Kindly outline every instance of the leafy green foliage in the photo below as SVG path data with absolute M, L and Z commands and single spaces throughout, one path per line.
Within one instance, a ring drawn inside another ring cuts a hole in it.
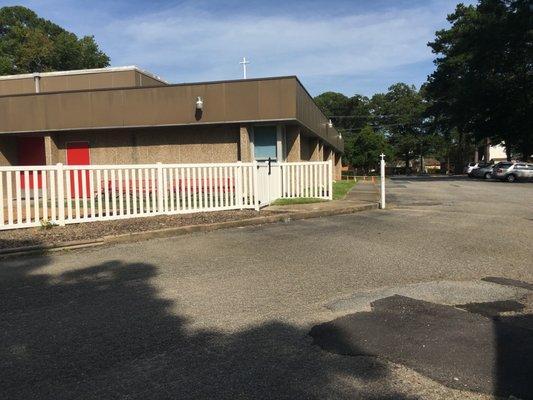
M 436 70 L 429 78 L 426 88 L 427 98 L 433 103 L 429 110 L 442 130 L 450 131 L 455 128 L 463 135 L 472 134 L 475 143 L 488 137 L 495 143 L 505 141 L 506 146 L 512 150 L 519 151 L 525 159 L 533 153 L 533 55 L 532 51 L 533 33 L 531 26 L 531 2 L 527 0 L 480 0 L 477 5 L 467 6 L 460 4 L 456 7 L 455 12 L 448 16 L 451 28 L 437 31 L 435 40 L 429 44 L 436 56 Z
M 86 36 L 79 38 L 74 34 L 49 21 L 39 17 L 30 9 L 19 6 L 0 8 L 0 74 L 14 74 L 104 67 L 109 65 L 110 58 L 99 49 L 92 36 Z
M 345 139 L 345 157 L 353 167 L 362 168 L 366 171 L 377 167 L 380 153 L 386 154 L 388 160 L 398 157 L 408 162 L 416 156 L 430 152 L 433 147 L 433 137 L 430 133 L 425 116 L 427 105 L 422 95 L 415 87 L 402 83 L 397 83 L 389 88 L 388 92 L 376 94 L 370 99 L 364 96 L 356 95 L 350 98 L 339 93 L 327 92 L 317 96 L 316 101 L 326 115 L 331 117 L 337 129 L 341 131 Z
M 336 129 L 340 130 L 343 134 L 347 134 L 358 131 L 368 123 L 369 118 L 371 118 L 370 111 L 370 101 L 366 96 L 356 95 L 350 98 L 340 93 L 332 92 L 325 92 L 315 98 L 315 101 L 327 117 L 330 117 L 335 124 Z
M 409 164 L 410 160 L 419 155 L 423 155 L 427 153 L 431 146 L 432 138 L 429 134 L 428 126 L 425 117 L 425 113 L 427 105 L 421 94 L 414 86 L 403 83 L 397 83 L 388 88 L 388 92 L 383 94 L 377 94 L 372 97 L 372 103 L 373 113 L 375 117 L 374 123 L 378 130 L 384 134 L 393 148 L 397 157 L 405 160 L 406 168 Z
M 347 136 L 345 143 L 345 157 L 352 166 L 363 169 L 367 174 L 372 169 L 377 169 L 379 162 L 381 153 L 385 153 L 387 161 L 393 157 L 394 151 L 387 141 L 384 135 L 380 132 L 376 132 L 372 126 L 367 125 L 358 132 Z

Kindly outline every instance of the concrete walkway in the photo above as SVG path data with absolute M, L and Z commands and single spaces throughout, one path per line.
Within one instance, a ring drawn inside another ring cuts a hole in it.
M 298 212 L 321 211 L 344 211 L 348 211 L 352 209 L 355 211 L 378 207 L 379 196 L 378 187 L 371 183 L 364 183 L 360 182 L 353 187 L 347 194 L 344 200 L 327 201 L 307 204 L 277 205 L 269 206 L 264 209 L 271 211 Z

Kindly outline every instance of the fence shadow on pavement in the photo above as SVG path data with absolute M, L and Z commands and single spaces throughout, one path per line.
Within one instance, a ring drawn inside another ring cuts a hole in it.
M 74 267 L 67 273 L 52 274 L 51 260 L 45 257 L 0 261 L 0 318 L 1 326 L 0 391 L 6 399 L 121 399 L 254 398 L 319 399 L 323 398 L 408 399 L 385 385 L 390 373 L 385 364 L 373 359 L 356 362 L 350 357 L 333 356 L 312 345 L 307 332 L 285 323 L 271 322 L 232 334 L 213 330 L 193 331 L 189 329 L 187 318 L 174 312 L 180 305 L 171 300 L 161 298 L 149 281 L 159 272 L 156 265 L 113 261 L 81 269 Z M 364 387 L 380 381 L 380 393 L 366 392 L 360 386 L 357 393 L 339 382 L 338 376 L 356 378 Z

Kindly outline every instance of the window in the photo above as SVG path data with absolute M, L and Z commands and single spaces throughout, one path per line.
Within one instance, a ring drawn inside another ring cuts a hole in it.
M 254 136 L 254 154 L 256 160 L 265 160 L 269 158 L 273 159 L 277 159 L 277 126 L 257 126 L 253 128 Z
M 497 166 L 495 167 L 499 168 L 506 169 L 512 166 L 513 164 L 511 163 L 501 162 L 495 165 Z

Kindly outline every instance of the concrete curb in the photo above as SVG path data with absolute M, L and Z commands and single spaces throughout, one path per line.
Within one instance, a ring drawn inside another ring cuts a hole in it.
M 282 222 L 288 222 L 292 220 L 298 220 L 354 213 L 367 210 L 376 209 L 379 207 L 378 202 L 360 205 L 327 210 L 320 210 L 301 212 L 288 212 L 275 215 L 209 224 L 193 225 L 175 227 L 149 231 L 129 233 L 118 235 L 105 236 L 100 239 L 85 241 L 77 241 L 67 242 L 55 245 L 39 245 L 4 249 L 0 249 L 0 258 L 5 258 L 26 255 L 46 254 L 46 253 L 98 246 L 115 243 L 124 243 L 159 238 L 179 236 L 191 233 L 202 232 L 208 232 L 223 229 L 239 227 L 254 226 Z
M 119 235 L 105 236 L 103 239 L 105 243 L 120 243 L 137 241 L 155 238 L 160 238 L 176 236 L 198 232 L 208 232 L 228 228 L 249 226 L 280 222 L 287 222 L 291 219 L 289 214 L 284 213 L 277 215 L 251 218 L 239 220 L 208 224 L 192 225 L 182 226 L 149 231 L 128 233 Z
M 59 244 L 43 245 L 37 245 L 20 247 L 4 249 L 0 249 L 0 258 L 11 257 L 22 255 L 41 254 L 65 250 L 83 248 L 89 247 L 93 247 L 105 244 L 104 239 L 94 239 L 89 241 L 84 240 L 65 242 Z

